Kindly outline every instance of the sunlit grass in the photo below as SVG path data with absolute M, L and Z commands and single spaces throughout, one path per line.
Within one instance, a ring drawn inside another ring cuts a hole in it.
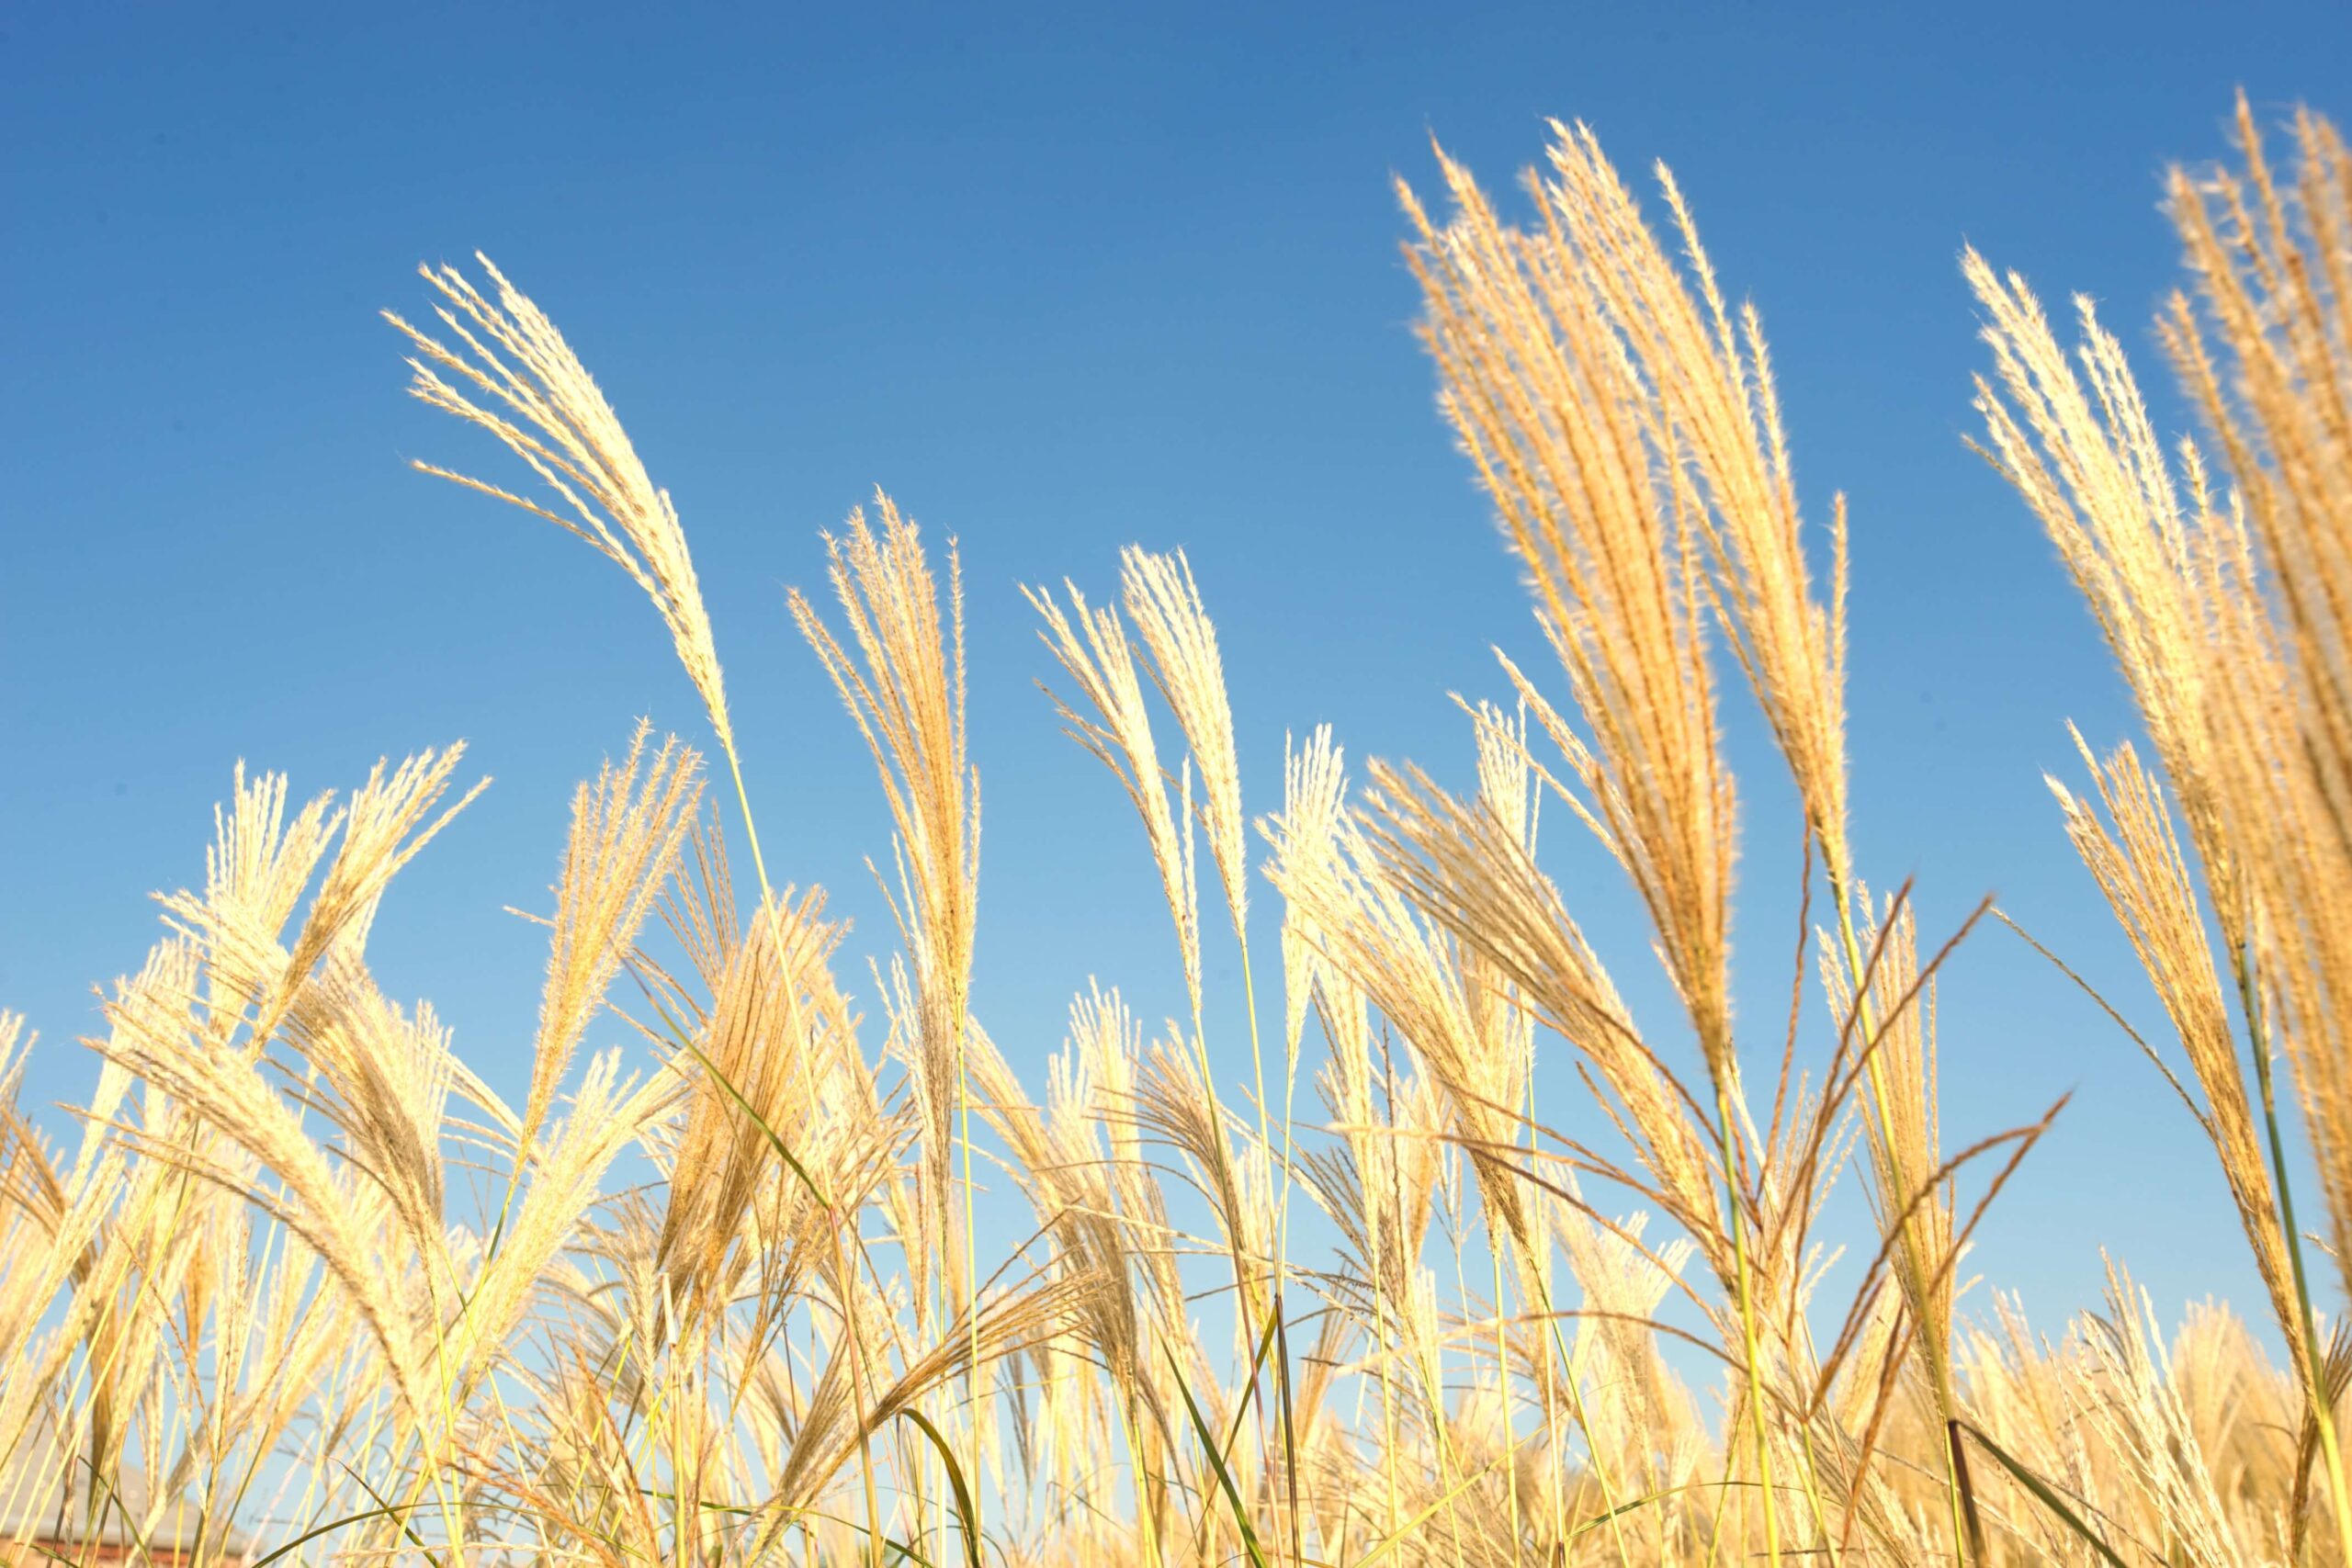
M 15 1093 L 31 1036 L 0 1014 L 0 1562 L 248 1563 L 281 1560 L 1144 1564 L 2282 1563 L 2342 1561 L 2352 1521 L 2337 1414 L 2352 1349 L 2336 1327 L 2352 1231 L 2352 158 L 2326 121 L 2300 115 L 2281 171 L 2242 106 L 2239 166 L 2172 176 L 2189 285 L 2158 333 L 2204 424 L 2193 441 L 2158 432 L 2122 347 L 2083 305 L 2081 346 L 2063 347 L 2027 284 L 1967 254 L 1993 363 L 1977 386 L 1986 456 L 2049 530 L 2141 708 L 2147 749 L 2093 750 L 2054 814 L 2145 966 L 2170 1036 L 2136 1037 L 2188 1105 L 2172 1139 L 2214 1152 L 2290 1362 L 2276 1370 L 2225 1309 L 2200 1309 L 2166 1341 L 2119 1263 L 2104 1307 L 2045 1341 L 1989 1292 L 1958 1309 L 1971 1237 L 2018 1214 L 2055 1105 L 1953 1135 L 1939 1115 L 1939 976 L 1990 909 L 1939 931 L 1856 861 L 1847 768 L 1847 509 L 1802 507 L 1759 313 L 1730 303 L 1669 175 L 1658 229 L 1586 129 L 1560 126 L 1515 215 L 1446 158 L 1442 205 L 1399 186 L 1444 412 L 1525 578 L 1555 668 L 1499 667 L 1513 705 L 1464 704 L 1478 764 L 1466 784 L 1375 760 L 1356 786 L 1327 730 L 1289 741 L 1281 800 L 1250 802 L 1212 611 L 1183 557 L 1126 549 L 1113 593 L 1035 587 L 1050 702 L 1131 802 L 1170 922 L 1188 1015 L 1150 1037 L 1114 989 L 1076 997 L 1062 1053 L 1016 1068 L 977 1013 L 982 797 L 967 739 L 961 570 L 884 494 L 830 541 L 831 604 L 795 592 L 788 607 L 871 750 L 894 835 L 874 866 L 895 917 L 896 954 L 853 985 L 823 892 L 770 879 L 683 519 L 554 323 L 498 272 L 429 271 L 436 325 L 410 326 L 414 395 L 503 443 L 536 491 L 418 466 L 564 526 L 645 590 L 700 698 L 729 784 L 719 802 L 692 741 L 638 733 L 574 797 L 526 1100 L 512 1106 L 456 1055 L 429 1007 L 391 1001 L 368 969 L 368 932 L 398 873 L 460 807 L 460 748 L 425 753 L 292 810 L 284 779 L 236 777 L 200 887 L 164 897 L 164 937 L 107 999 L 102 1076 L 70 1147 L 48 1141 Z M 1724 708 L 1753 701 L 1803 809 L 1802 875 L 1738 892 L 1747 917 L 1802 930 L 1782 1017 L 1735 1018 L 1730 957 L 1743 823 Z M 1544 865 L 1558 824 L 1593 836 L 1634 892 L 1638 929 L 1586 931 Z M 1839 1253 L 1822 1234 L 1826 1204 L 1850 1170 L 1875 1229 Z M 1658 961 L 1678 1016 L 1637 1018 L 1610 966 Z M 1250 904 L 1279 898 L 1280 961 L 1251 964 Z M 1292 1209 L 1316 1211 L 1337 1252 L 1295 1255 Z M 1238 994 L 1214 996 L 1205 954 L 1230 936 Z M 581 1057 L 599 1017 L 638 1046 Z

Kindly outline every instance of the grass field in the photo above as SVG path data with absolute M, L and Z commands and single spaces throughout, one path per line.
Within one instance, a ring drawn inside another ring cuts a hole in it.
M 31 1036 L 0 1014 L 0 1562 L 257 1564 L 269 1561 L 1172 1564 L 2327 1563 L 2352 1551 L 2341 1415 L 2352 1215 L 2352 153 L 2315 115 L 2266 131 L 2241 104 L 2233 159 L 2168 177 L 2184 270 L 2155 336 L 2198 420 L 2190 436 L 2156 428 L 2126 350 L 2086 304 L 2062 333 L 2022 279 L 1967 253 L 1982 327 L 1978 440 L 2057 547 L 2140 707 L 2143 741 L 2082 754 L 2052 810 L 2146 968 L 2165 1021 L 2139 1043 L 2188 1106 L 2160 1134 L 2219 1166 L 2264 1290 L 2260 1301 L 2160 1324 L 2119 1260 L 2103 1311 L 2037 1332 L 1966 1281 L 1971 1235 L 2030 1200 L 2034 1146 L 2063 1106 L 1963 1147 L 1939 1126 L 1938 973 L 1999 910 L 1932 930 L 1854 853 L 1847 761 L 1845 508 L 1803 518 L 1759 318 L 1718 280 L 1671 176 L 1638 197 L 1585 128 L 1565 126 L 1510 201 L 1444 160 L 1440 191 L 1398 191 L 1445 417 L 1492 506 L 1555 663 L 1501 669 L 1512 703 L 1464 705 L 1478 768 L 1464 785 L 1376 760 L 1352 770 L 1328 731 L 1294 741 L 1281 799 L 1245 802 L 1217 632 L 1183 558 L 1127 549 L 1114 590 L 1033 589 L 1048 685 L 1070 736 L 1130 799 L 1163 890 L 1190 1014 L 1155 1035 L 1111 988 L 1076 997 L 1062 1054 L 1017 1073 L 972 1007 L 982 811 L 966 733 L 962 592 L 956 561 L 881 494 L 830 542 L 830 586 L 789 609 L 870 750 L 892 824 L 896 958 L 849 976 L 823 892 L 775 880 L 752 814 L 718 646 L 678 513 L 555 325 L 494 267 L 427 270 L 429 314 L 401 318 L 419 398 L 506 448 L 504 469 L 422 468 L 570 530 L 645 591 L 707 713 L 697 736 L 638 735 L 574 796 L 526 1097 L 503 1099 L 370 976 L 368 931 L 396 875 L 470 796 L 461 748 L 415 755 L 333 795 L 239 773 L 198 888 L 164 897 L 162 939 L 107 995 L 98 1089 L 61 1145 L 16 1094 Z M 1729 957 L 1742 820 L 1724 710 L 1753 702 L 1804 809 L 1803 881 L 1737 888 L 1751 970 L 1787 931 L 1785 1010 L 1734 1013 Z M 1594 837 L 1634 889 L 1646 929 L 1586 931 L 1544 865 L 1538 829 Z M 1651 950 L 1680 1014 L 1636 1019 L 1610 976 Z M 1871 1245 L 1829 1248 L 1821 1218 L 1839 1180 L 1867 1195 Z M 1279 948 L 1250 950 L 1252 900 L 1280 902 Z

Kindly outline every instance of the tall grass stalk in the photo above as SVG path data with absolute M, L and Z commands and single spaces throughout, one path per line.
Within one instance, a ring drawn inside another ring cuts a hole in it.
M 867 750 L 889 821 L 864 1000 L 842 980 L 850 934 L 819 890 L 771 879 L 684 525 L 568 340 L 496 269 L 426 268 L 431 331 L 400 321 L 419 400 L 495 439 L 537 481 L 527 491 L 419 467 L 574 533 L 648 596 L 726 761 L 732 807 L 717 808 L 696 751 L 644 726 L 578 790 L 548 906 L 537 1024 L 505 1054 L 526 1087 L 512 1103 L 428 1007 L 386 995 L 369 954 L 403 870 L 463 806 L 457 747 L 380 765 L 347 795 L 289 805 L 284 779 L 233 773 L 199 885 L 164 895 L 156 945 L 104 995 L 97 1084 L 55 1138 L 25 1102 L 29 1032 L 0 1019 L 0 1560 L 97 1568 L 271 1568 L 285 1563 L 678 1565 L 1257 1563 L 1268 1568 L 1697 1568 L 1698 1563 L 2297 1565 L 2352 1550 L 2337 1397 L 2352 1362 L 2299 1215 L 2352 1250 L 2352 156 L 2324 120 L 2301 113 L 2281 167 L 2241 104 L 2237 164 L 2166 180 L 2192 285 L 2157 328 L 2213 450 L 2160 435 L 2122 347 L 2086 307 L 2070 353 L 2023 282 L 1966 254 L 1993 365 L 1976 385 L 1987 456 L 2053 539 L 2138 704 L 2148 750 L 2082 751 L 2095 791 L 2059 794 L 2064 831 L 2131 942 L 2170 1033 L 2135 1032 L 2211 1148 L 2289 1359 L 2222 1306 L 2193 1308 L 2168 1345 L 2120 1264 L 2102 1304 L 2048 1339 L 1999 1296 L 1962 1316 L 1960 1259 L 2056 1113 L 1944 1145 L 1937 995 L 1975 915 L 1925 949 L 1911 886 L 1873 899 L 1849 838 L 1846 503 L 1809 531 L 1759 311 L 1727 298 L 1681 188 L 1660 169 L 1657 226 L 1585 127 L 1562 125 L 1513 208 L 1441 152 L 1442 213 L 1399 187 L 1442 410 L 1518 562 L 1551 665 L 1500 664 L 1508 707 L 1465 699 L 1475 783 L 1374 761 L 1355 785 L 1328 729 L 1285 745 L 1280 810 L 1245 818 L 1241 735 L 1211 606 L 1182 553 L 1123 550 L 1115 598 L 1032 592 L 1066 728 L 1126 795 L 1171 923 L 1184 1002 L 1151 1034 L 1114 988 L 1080 987 L 1040 1094 L 1014 1068 L 1035 1043 L 978 1006 L 979 788 L 967 729 L 962 555 L 935 548 L 884 491 L 826 542 L 831 599 L 787 607 Z M 1743 842 L 1727 703 L 1753 702 L 1803 812 L 1792 967 L 1777 1074 L 1733 1002 L 1734 871 Z M 1635 918 L 1589 935 L 1537 830 L 1548 799 L 1595 839 Z M 1216 995 L 1203 934 L 1203 847 L 1239 958 L 1238 998 Z M 1250 1059 L 1235 1107 L 1206 1021 L 1238 999 Z M 1661 1016 L 1627 1001 L 1613 960 L 1662 965 Z M 1253 962 L 1251 902 L 1280 899 L 1280 964 Z M 1854 1170 L 1875 1228 L 1845 1236 L 1836 1183 Z M 738 897 L 729 841 L 749 845 L 756 895 Z
M 2352 1491 L 2347 1491 L 2346 1469 L 2331 1398 L 2326 1396 L 2324 1370 L 2327 1359 L 2320 1341 L 2317 1317 L 2312 1306 L 2302 1237 L 2295 1217 L 2291 1178 L 2278 1111 L 2269 1043 L 2250 958 L 2243 948 L 2232 950 L 2232 961 L 2247 1024 L 2273 1177 L 2277 1188 L 2281 1233 L 2285 1240 L 2295 1291 L 2302 1354 L 2320 1379 L 2320 1395 L 2309 1401 L 2310 1417 L 2318 1433 L 2341 1550 L 2352 1562 Z

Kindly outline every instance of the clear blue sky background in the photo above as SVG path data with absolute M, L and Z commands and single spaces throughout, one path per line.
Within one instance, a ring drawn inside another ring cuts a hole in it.
M 506 476 L 485 442 L 411 405 L 381 306 L 419 307 L 413 264 L 488 251 L 566 327 L 684 513 L 714 615 L 770 856 L 782 876 L 830 885 L 872 938 L 884 922 L 860 862 L 887 849 L 885 818 L 854 735 L 783 614 L 783 585 L 820 576 L 819 535 L 878 482 L 967 553 L 974 738 L 986 798 L 979 1008 L 1033 1083 L 1090 974 L 1161 1017 L 1181 996 L 1141 838 L 1113 784 L 1056 732 L 1020 581 L 1109 586 L 1121 543 L 1187 547 L 1223 629 L 1252 810 L 1275 807 L 1283 731 L 1331 721 L 1352 754 L 1412 755 L 1460 779 L 1468 745 L 1445 694 L 1498 692 L 1487 646 L 1532 642 L 1514 574 L 1434 410 L 1388 177 L 1430 182 L 1432 133 L 1499 185 L 1541 152 L 1545 115 L 1589 118 L 1630 174 L 1664 156 L 1684 180 L 1725 279 L 1766 311 L 1811 514 L 1844 488 L 1854 505 L 1854 787 L 1862 863 L 1884 884 L 1917 873 L 1931 935 L 1991 890 L 2154 1026 L 2156 1009 L 2064 840 L 2040 773 L 2072 769 L 2065 718 L 2104 744 L 2132 728 L 2102 649 L 2030 516 L 1961 444 L 1979 350 L 1954 259 L 1965 238 L 2057 298 L 2088 288 L 2134 345 L 2176 264 L 2155 202 L 2164 161 L 2220 153 L 2232 90 L 2344 112 L 2352 12 L 2336 4 L 1819 6 L 1709 3 L 1656 6 L 956 8 L 13 6 L 0 12 L 0 1004 L 26 1010 L 49 1041 L 28 1089 L 51 1100 L 88 1082 L 93 983 L 134 967 L 155 930 L 150 890 L 191 884 L 234 761 L 290 772 L 299 795 L 354 784 L 377 757 L 464 737 L 496 786 L 403 879 L 377 929 L 379 967 L 396 996 L 432 996 L 492 1081 L 519 1086 L 543 953 L 504 905 L 545 908 L 571 786 L 645 715 L 700 739 L 704 723 L 649 608 L 617 572 L 550 528 L 405 471 L 412 455 Z M 2136 1267 L 2169 1317 L 2187 1298 L 2252 1291 L 2217 1176 L 2184 1116 L 2111 1026 L 2003 933 L 1986 932 L 1952 968 L 1944 1013 L 1945 1120 L 1955 1143 L 2077 1099 L 1988 1227 L 1978 1261 L 2048 1326 L 2098 1292 L 2102 1243 Z M 1794 913 L 1786 881 L 1794 826 L 1779 764 L 1735 703 L 1751 828 L 1740 953 L 1753 1048 L 1773 1050 Z M 1638 1000 L 1660 1016 L 1647 953 L 1600 867 L 1560 832 L 1561 873 Z M 1555 1068 L 1549 1114 L 1589 1127 Z

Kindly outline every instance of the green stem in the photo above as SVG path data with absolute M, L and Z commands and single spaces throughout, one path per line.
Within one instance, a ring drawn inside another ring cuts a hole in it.
M 1876 1050 L 1877 1027 L 1865 980 L 1865 964 L 1853 919 L 1847 874 L 1833 857 L 1827 868 L 1827 881 L 1838 909 L 1840 934 L 1865 1051 L 1864 1070 L 1887 1167 L 1890 1213 L 1898 1213 L 1909 1201 L 1894 1166 L 1895 1146 L 1891 1109 Z M 1910 1308 L 1919 1326 L 1922 1359 L 1933 1361 L 1928 1370 L 1947 1428 L 1957 1416 L 1941 1325 L 1930 1322 L 1930 1303 L 1923 1298 L 1930 1273 L 1918 1255 L 1906 1222 L 1897 1245 L 1908 1257 L 1909 1272 L 1921 1283 Z M 1959 1476 L 1960 1459 L 1948 1436 L 1945 1444 L 1945 1492 L 1956 1563 L 1967 1568 L 1970 1548 L 1979 1544 L 1973 1514 L 1964 1506 Z
M 1521 1562 L 1523 1528 L 1519 1478 L 1505 1318 L 1507 1309 L 1503 1265 L 1503 1227 L 1489 1215 L 1489 1248 L 1495 1303 L 1495 1344 L 1498 1359 L 1498 1395 L 1502 1427 L 1504 1464 L 1510 1514 L 1512 1561 L 1515 1565 Z
M 763 904 L 772 897 L 771 885 L 765 867 L 738 755 L 730 737 L 722 735 L 721 741 L 729 761 L 748 841 L 752 851 Z
M 960 1128 L 963 1161 L 965 1269 L 964 1310 L 967 1320 L 968 1348 L 967 1386 L 971 1396 L 972 1474 L 983 1475 L 981 1444 L 984 1425 L 979 1408 L 983 1395 L 978 1301 L 977 1253 L 970 1092 L 967 1059 L 968 1008 L 959 994 L 956 1010 L 956 1027 Z M 984 1502 L 979 1493 L 971 1501 L 970 1540 L 978 1541 Z
M 761 915 L 764 919 L 774 899 L 773 886 L 766 871 L 739 757 L 730 734 L 723 728 L 719 738 L 728 760 L 761 891 Z M 863 1397 L 865 1386 L 862 1350 L 862 1332 L 854 1303 L 855 1277 L 843 1254 L 839 1226 L 832 1229 L 836 1270 L 841 1278 L 842 1318 L 851 1355 L 851 1380 Z M 870 1441 L 861 1415 L 858 1444 L 867 1522 L 868 1561 L 879 1568 L 883 1538 L 878 1509 L 878 1494 Z M 967 1120 L 967 1173 L 968 1184 L 969 1157 L 968 1123 Z M 730 1084 L 726 1087 L 742 1108 L 748 1110 Z M 962 1055 L 960 1037 L 958 1048 L 960 1078 Z M 830 1209 L 831 1201 L 818 1194 Z
M 1718 1073 L 1714 1084 L 1725 1192 L 1727 1223 L 1734 1247 L 1737 1303 L 1740 1314 L 1748 1390 L 1749 1415 L 1763 1510 L 1768 1560 L 1772 1568 L 1779 1568 L 1781 1558 L 1779 1524 L 1775 1501 L 1773 1473 L 1764 1407 L 1764 1382 L 1744 1216 L 1741 1208 L 1731 1100 L 1725 1074 Z
M 1294 1165 L 1293 1133 L 1293 1094 L 1295 1084 L 1295 1054 L 1285 1042 L 1285 1102 L 1281 1159 L 1283 1179 L 1275 1227 L 1273 1301 L 1277 1311 L 1286 1293 L 1288 1219 Z M 1233 912 L 1242 972 L 1245 1002 L 1259 1104 L 1261 1144 L 1272 1153 L 1253 970 L 1245 914 L 1237 907 Z M 1293 1560 L 1304 1562 L 1302 1528 L 1296 1495 L 1296 1454 L 1289 1451 L 1286 1435 L 1284 1461 Z M 1290 1393 L 1290 1373 L 1286 1355 L 1276 1368 L 1285 1403 Z
M 2331 1502 L 2337 1524 L 2339 1554 L 2352 1562 L 2352 1493 L 2348 1490 L 2311 1295 L 2304 1251 L 2295 1216 L 2289 1169 L 2277 1103 L 2268 1041 L 2249 950 L 2243 942 L 2233 951 L 2232 961 L 2247 1024 L 2285 1241 L 2290 1263 L 2309 1380 L 2307 1398 L 2320 1438 L 2327 1472 Z

